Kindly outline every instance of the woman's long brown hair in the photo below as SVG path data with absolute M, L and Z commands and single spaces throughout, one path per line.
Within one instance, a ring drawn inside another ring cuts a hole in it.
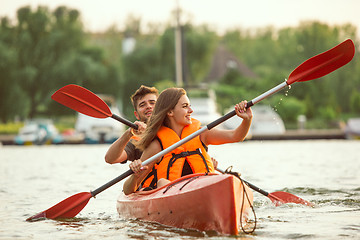
M 134 143 L 136 147 L 142 151 L 148 147 L 150 143 L 154 140 L 161 126 L 165 126 L 169 127 L 169 121 L 167 117 L 167 113 L 173 109 L 176 105 L 181 97 L 187 93 L 183 88 L 169 88 L 163 91 L 162 91 L 158 98 L 153 112 L 150 118 L 145 131 L 140 140 Z

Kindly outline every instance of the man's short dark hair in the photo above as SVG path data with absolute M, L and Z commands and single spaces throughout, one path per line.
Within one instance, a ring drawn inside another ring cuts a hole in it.
M 138 100 L 145 96 L 145 95 L 150 94 L 154 94 L 158 97 L 159 94 L 157 89 L 154 87 L 149 87 L 142 85 L 141 86 L 131 97 L 131 99 L 134 109 L 137 110 L 137 104 Z

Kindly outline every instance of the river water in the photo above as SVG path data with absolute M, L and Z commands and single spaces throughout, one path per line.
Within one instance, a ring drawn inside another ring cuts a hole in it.
M 224 169 L 231 165 L 240 172 L 245 180 L 269 192 L 278 191 L 286 191 L 316 204 L 314 208 L 290 203 L 275 207 L 268 198 L 255 192 L 254 197 L 255 209 L 257 217 L 257 228 L 252 235 L 224 236 L 211 232 L 202 232 L 172 228 L 136 220 L 124 220 L 119 217 L 116 210 L 116 198 L 121 193 L 122 181 L 101 193 L 89 202 L 76 218 L 67 220 L 46 220 L 27 222 L 25 219 L 54 205 L 64 199 L 78 192 L 87 192 L 105 184 L 128 169 L 127 164 L 107 165 L 103 159 L 109 145 L 70 145 L 48 146 L 0 146 L 0 239 L 178 239 L 273 239 L 360 239 L 360 141 L 336 140 L 310 140 L 308 141 L 248 141 L 241 143 L 218 146 L 210 146 L 210 154 L 219 161 L 219 167 Z

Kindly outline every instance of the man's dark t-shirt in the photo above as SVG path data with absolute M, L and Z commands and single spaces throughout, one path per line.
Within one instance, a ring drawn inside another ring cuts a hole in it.
M 143 152 L 136 148 L 132 142 L 133 141 L 129 141 L 125 147 L 125 149 L 124 149 L 127 154 L 128 159 L 126 160 L 133 161 L 137 159 L 141 159 L 140 158 Z M 125 163 L 128 161 L 124 161 L 120 163 Z

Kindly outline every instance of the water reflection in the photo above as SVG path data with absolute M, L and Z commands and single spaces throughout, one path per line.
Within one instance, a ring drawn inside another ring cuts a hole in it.
M 36 213 L 48 208 L 75 193 L 95 189 L 127 170 L 128 165 L 106 165 L 103 159 L 109 145 L 77 146 L 0 147 L 0 178 L 2 186 L 0 193 L 0 239 L 49 239 L 49 237 L 56 239 L 204 239 L 287 239 L 297 238 L 304 239 L 333 239 L 348 238 L 357 239 L 360 234 L 360 186 L 360 161 L 360 141 L 277 141 L 259 142 L 252 141 L 236 144 L 210 147 L 210 154 L 218 159 L 221 169 L 233 165 L 235 170 L 241 172 L 243 178 L 269 192 L 280 191 L 288 192 L 315 203 L 314 208 L 296 204 L 284 204 L 276 208 L 267 197 L 254 192 L 254 204 L 258 221 L 255 233 L 251 235 L 221 236 L 214 232 L 204 232 L 172 228 L 142 221 L 121 219 L 116 212 L 116 197 L 120 194 L 122 186 L 121 182 L 98 195 L 96 199 L 92 199 L 76 218 L 59 220 L 43 220 L 35 222 L 26 222 L 25 219 Z

